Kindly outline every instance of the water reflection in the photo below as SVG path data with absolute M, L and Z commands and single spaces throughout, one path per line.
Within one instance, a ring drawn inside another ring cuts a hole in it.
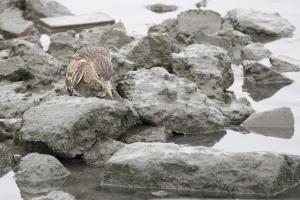
M 247 129 L 250 131 L 254 132 L 254 133 L 270 137 L 273 137 L 285 139 L 291 139 L 293 137 L 294 133 L 294 128 L 286 128 L 272 127 L 274 128 L 268 127 L 248 127 Z

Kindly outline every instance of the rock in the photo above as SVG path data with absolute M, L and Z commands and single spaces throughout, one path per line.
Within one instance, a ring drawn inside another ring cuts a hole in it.
M 114 71 L 113 80 L 113 85 L 115 86 L 117 83 L 118 82 L 122 80 L 125 74 L 126 74 L 130 71 L 136 70 L 135 69 L 135 64 L 129 60 L 123 55 L 119 53 L 111 52 L 112 58 L 112 62 Z
M 22 119 L 20 118 L 2 119 L 0 117 L 0 141 L 3 141 L 7 139 L 12 139 L 15 135 L 20 129 L 22 124 Z
M 216 12 L 209 10 L 189 10 L 179 14 L 177 17 L 178 23 L 177 29 L 178 33 L 191 34 L 195 32 L 203 32 L 209 34 L 213 34 L 221 30 L 222 26 L 223 20 L 220 14 Z
M 54 0 L 26 0 L 26 17 L 36 21 L 40 18 L 51 17 L 55 17 L 69 15 L 73 15 L 70 10 L 61 4 Z
M 34 105 L 39 103 L 39 98 L 35 96 L 30 96 L 33 95 L 29 92 L 25 92 L 26 88 L 23 86 L 22 82 L 10 83 L 0 82 L 0 118 L 9 119 L 14 118 L 18 118 L 22 117 L 23 113 L 28 109 Z
M 18 167 L 16 168 L 15 172 L 15 176 L 16 182 L 20 190 L 25 193 L 30 194 L 37 194 L 49 192 L 61 188 L 69 176 L 71 172 L 63 166 L 56 158 L 50 155 L 34 153 L 31 153 L 22 158 L 20 163 Z
M 52 82 L 60 79 L 64 77 L 65 71 L 65 66 L 60 62 L 50 55 L 44 52 L 38 45 L 19 39 L 15 39 L 8 42 L 7 47 L 10 51 L 10 56 L 8 59 L 0 61 L 0 80 L 19 81 L 26 81 L 32 86 L 29 86 L 33 88 L 38 85 L 47 85 Z
M 241 64 L 243 65 L 244 76 L 247 81 L 260 85 L 269 84 L 279 84 L 286 83 L 287 85 L 292 83 L 293 81 L 281 74 L 256 61 L 245 61 Z
M 23 125 L 20 134 L 20 141 L 27 143 L 40 143 L 44 144 L 52 151 L 64 157 L 75 157 L 76 155 L 80 155 L 92 148 L 93 145 L 97 142 L 97 138 L 105 136 L 110 137 L 114 139 L 118 137 L 129 128 L 138 122 L 138 116 L 132 108 L 124 103 L 120 102 L 95 98 L 74 97 L 66 96 L 60 96 L 58 97 L 54 97 L 43 103 L 26 111 L 23 117 Z
M 248 45 L 242 49 L 242 55 L 243 59 L 248 60 L 254 60 L 258 61 L 263 59 L 265 58 L 269 58 L 271 55 L 272 54 L 271 51 L 264 47 L 265 46 L 261 43 L 253 43 Z
M 280 108 L 279 108 L 263 112 L 256 113 L 251 115 L 245 122 L 244 120 L 243 126 L 247 129 L 254 132 L 268 136 L 284 138 L 290 138 L 293 136 L 294 132 L 294 119 L 293 114 L 290 108 L 284 107 Z
M 52 34 L 50 38 L 50 43 L 49 47 L 48 52 L 57 59 L 66 64 L 69 64 L 70 59 L 75 52 L 76 44 L 76 43 L 78 39 L 76 36 L 76 32 L 74 31 L 66 31 L 68 32 L 63 32 Z
M 33 198 L 30 200 L 75 200 L 75 197 L 72 195 L 62 191 L 53 191 L 51 192 L 46 195 L 45 195 L 38 197 Z
M 296 72 L 300 71 L 300 60 L 299 60 L 292 58 L 284 56 L 271 56 L 269 60 L 272 65 L 272 69 L 273 69 L 278 72 Z
M 166 127 L 161 126 L 159 127 L 155 126 L 143 125 L 138 125 L 127 130 L 119 139 L 121 141 L 128 144 L 136 142 L 167 142 L 167 134 L 165 128 Z
M 247 99 L 243 97 L 232 102 L 228 107 L 224 107 L 222 110 L 225 117 L 226 115 L 227 119 L 227 124 L 230 125 L 239 125 L 245 120 L 252 114 L 255 112 L 250 103 Z
M 166 188 L 170 190 L 183 191 L 195 191 L 208 192 L 213 195 L 210 197 L 220 197 L 220 193 L 224 197 L 236 197 L 246 195 L 259 195 L 263 194 L 266 197 L 297 184 L 300 178 L 300 157 L 298 156 L 277 154 L 265 152 L 233 153 L 225 152 L 205 147 L 194 147 L 169 143 L 134 143 L 126 146 L 116 153 L 107 161 L 102 185 L 108 185 L 118 187 L 127 187 L 159 189 Z
M 146 8 L 156 13 L 162 13 L 175 11 L 179 8 L 175 5 L 167 5 L 159 3 L 155 4 L 147 6 L 146 7 Z
M 86 29 L 82 31 L 79 35 L 79 38 L 77 44 L 77 49 L 79 49 L 86 46 L 91 46 L 91 45 L 95 46 L 108 47 L 108 48 L 113 47 L 120 48 L 134 40 L 131 37 L 127 35 L 126 30 L 123 24 L 122 23 L 118 23 L 110 26 L 98 27 L 97 27 L 90 29 Z
M 30 21 L 25 20 L 23 17 L 23 11 L 18 8 L 9 8 L 5 10 L 0 14 L 0 32 L 6 39 L 17 37 L 24 36 L 28 35 L 33 28 L 33 23 Z
M 119 52 L 124 55 L 129 59 L 135 63 L 139 67 L 144 67 L 149 68 L 157 66 L 165 67 L 166 69 L 170 69 L 172 58 L 171 54 L 176 50 L 176 41 L 167 34 L 161 33 L 150 33 L 140 40 L 133 41 L 133 42 L 123 47 Z
M 206 7 L 207 5 L 207 0 L 202 0 L 198 2 L 197 2 L 195 6 L 198 8 Z
M 13 167 L 15 163 L 14 161 L 14 157 L 12 153 L 10 153 L 7 149 L 2 146 L 0 146 L 0 178 L 7 173 L 12 170 Z
M 219 130 L 223 128 L 224 120 L 223 116 L 217 108 L 215 103 L 208 99 L 202 92 L 198 90 L 196 84 L 186 79 L 170 74 L 163 68 L 156 67 L 149 69 L 142 69 L 130 72 L 124 77 L 124 81 L 120 82 L 118 89 L 121 95 L 130 101 L 138 113 L 142 121 L 148 124 L 157 126 L 164 125 L 166 128 L 178 133 L 193 134 L 201 134 L 205 132 L 209 132 Z
M 160 198 L 164 198 L 169 196 L 169 195 L 166 191 L 160 190 L 161 191 L 157 191 L 151 192 L 152 196 Z
M 83 160 L 87 165 L 98 166 L 103 166 L 104 163 L 116 152 L 125 146 L 126 145 L 121 142 L 117 141 L 108 138 L 104 139 L 101 139 L 89 150 L 83 154 Z
M 234 9 L 227 12 L 226 18 L 234 27 L 236 29 L 242 32 L 255 36 L 279 37 L 286 37 L 291 36 L 295 29 L 295 27 L 287 20 L 283 18 L 277 13 L 267 13 L 259 11 L 252 9 Z
M 9 8 L 15 7 L 20 8 L 24 5 L 21 4 L 23 4 L 22 0 L 1 0 L 0 3 L 0 13 L 2 13 L 3 12 Z
M 231 60 L 227 53 L 224 49 L 212 45 L 200 44 L 194 44 L 185 48 L 182 52 L 178 53 L 173 53 L 172 56 L 173 60 L 172 65 L 172 70 L 177 76 L 186 78 L 196 83 L 199 88 L 207 95 L 210 97 L 217 97 L 223 94 L 223 91 L 232 85 L 234 79 L 232 70 L 231 65 Z
M 171 34 L 175 32 L 177 30 L 175 30 L 177 26 L 178 22 L 176 18 L 171 18 L 164 20 L 162 23 L 158 24 L 156 24 L 152 26 L 148 29 L 148 33 L 157 32 L 162 33 L 166 33 Z

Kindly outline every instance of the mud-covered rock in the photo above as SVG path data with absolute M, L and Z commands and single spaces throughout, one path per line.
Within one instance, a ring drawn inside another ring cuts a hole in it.
M 32 200 L 75 200 L 75 197 L 72 195 L 68 193 L 61 191 L 53 191 L 51 192 L 46 195 L 41 196 L 30 199 Z
M 18 8 L 14 8 L 12 7 L 4 10 L 0 15 L 0 32 L 4 37 L 8 39 L 28 35 L 33 28 L 33 23 L 30 21 L 24 19 L 23 16 L 23 11 Z
M 168 129 L 178 133 L 193 134 L 200 134 L 205 132 L 209 132 L 222 129 L 224 124 L 224 118 L 222 114 L 213 102 L 197 88 L 196 84 L 184 78 L 180 78 L 167 72 L 164 68 L 156 67 L 149 69 L 142 69 L 130 72 L 124 77 L 124 81 L 119 84 L 118 88 L 121 96 L 128 98 L 138 113 L 140 117 L 145 123 L 158 126 L 163 125 Z
M 20 139 L 22 142 L 35 144 L 36 143 L 40 143 L 44 144 L 52 151 L 60 155 L 67 157 L 75 157 L 76 155 L 80 155 L 87 151 L 97 142 L 97 138 L 105 136 L 113 138 L 117 138 L 130 127 L 134 125 L 138 122 L 138 116 L 134 110 L 129 106 L 122 102 L 93 98 L 62 96 L 54 97 L 43 103 L 26 111 L 23 117 L 23 124 L 20 133 Z
M 271 56 L 269 60 L 272 65 L 272 69 L 273 69 L 278 72 L 296 72 L 300 71 L 300 60 L 292 58 L 285 56 Z
M 126 145 L 121 142 L 108 138 L 102 138 L 95 144 L 94 144 L 92 148 L 86 152 L 84 153 L 82 157 L 84 162 L 88 165 L 97 166 L 103 166 L 104 163 L 116 152 L 120 149 L 124 147 Z
M 265 46 L 261 43 L 253 43 L 248 45 L 242 49 L 242 58 L 246 60 L 254 60 L 258 61 L 263 59 L 265 58 L 269 58 L 271 55 L 272 54 L 271 51 L 264 47 Z
M 279 37 L 284 37 L 291 36 L 295 29 L 295 27 L 287 20 L 283 18 L 277 13 L 267 13 L 259 11 L 252 9 L 234 9 L 227 12 L 226 18 L 234 27 L 236 29 L 242 32 L 249 34 L 253 36 L 258 36 Z
M 146 6 L 146 8 L 152 11 L 153 12 L 159 13 L 163 13 L 175 11 L 179 8 L 175 5 L 168 5 L 159 3 L 155 3 L 157 4 L 154 4 Z
M 26 17 L 36 21 L 40 18 L 49 17 L 55 17 L 69 15 L 73 15 L 70 10 L 61 4 L 54 0 L 25 0 L 26 5 Z
M 252 83 L 260 85 L 271 84 L 279 84 L 283 83 L 287 84 L 291 84 L 293 81 L 285 76 L 262 64 L 258 62 L 254 61 L 245 61 L 241 64 L 243 65 L 244 76 L 246 80 Z
M 121 141 L 128 144 L 136 142 L 166 142 L 168 137 L 167 130 L 162 126 L 139 125 L 138 125 L 129 129 L 123 134 L 121 136 L 119 139 Z
M 194 44 L 187 47 L 181 52 L 172 54 L 173 61 L 172 64 L 172 70 L 177 76 L 186 78 L 196 83 L 198 87 L 202 90 L 204 94 L 208 95 L 210 97 L 215 97 L 220 98 L 222 95 L 224 90 L 231 86 L 234 80 L 231 65 L 231 60 L 227 53 L 224 49 L 212 45 L 200 44 Z
M 20 163 L 18 167 L 16 168 L 15 172 L 15 176 L 16 182 L 21 191 L 28 194 L 36 194 L 48 192 L 61 188 L 69 176 L 71 172 L 63 166 L 56 158 L 50 155 L 34 153 L 31 153 L 22 158 Z
M 126 146 L 112 156 L 106 164 L 103 184 L 106 184 L 123 187 L 130 187 L 158 189 L 173 189 L 175 190 L 208 192 L 218 198 L 222 192 L 222 197 L 238 197 L 244 194 L 253 195 L 265 195 L 265 197 L 288 188 L 298 183 L 300 178 L 300 156 L 284 155 L 265 152 L 233 153 L 225 152 L 204 147 L 194 147 L 169 143 L 134 143 Z

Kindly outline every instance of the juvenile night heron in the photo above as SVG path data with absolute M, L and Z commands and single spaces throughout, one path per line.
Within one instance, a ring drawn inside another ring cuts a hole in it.
M 65 81 L 65 85 L 70 95 L 72 95 L 74 89 L 81 95 L 86 97 L 91 96 L 105 97 L 107 93 L 112 99 L 112 87 L 111 82 L 113 71 L 112 67 L 111 56 L 108 50 L 104 48 L 98 47 L 87 47 L 79 50 L 73 55 L 68 66 Z

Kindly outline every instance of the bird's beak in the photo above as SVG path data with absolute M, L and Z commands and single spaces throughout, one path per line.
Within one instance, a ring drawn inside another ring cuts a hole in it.
M 105 87 L 106 91 L 111 98 L 112 99 L 113 99 L 112 90 L 112 86 L 110 81 L 106 81 L 108 82 L 105 82 Z

